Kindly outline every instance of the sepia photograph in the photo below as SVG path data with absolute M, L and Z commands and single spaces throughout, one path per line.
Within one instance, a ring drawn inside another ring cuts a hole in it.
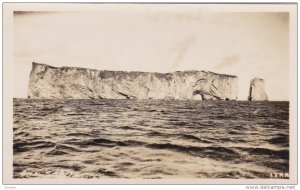
M 105 183 L 151 183 L 179 183 L 208 184 L 213 182 L 239 184 L 273 182 L 287 184 L 296 183 L 297 171 L 297 114 L 297 87 L 296 24 L 297 4 L 247 4 L 151 3 L 47 4 L 10 4 L 4 7 L 4 34 L 8 35 L 3 51 L 8 54 L 3 64 L 5 97 L 4 104 L 9 107 L 3 133 L 5 146 L 3 154 L 7 163 L 3 178 L 9 182 L 42 184 L 47 183 Z

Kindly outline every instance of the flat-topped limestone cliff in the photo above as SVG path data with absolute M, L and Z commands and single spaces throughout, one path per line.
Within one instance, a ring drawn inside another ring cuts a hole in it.
M 160 99 L 205 100 L 236 100 L 238 95 L 238 80 L 237 76 L 227 75 L 204 71 L 178 71 L 170 73 L 138 72 L 112 71 L 87 69 L 83 68 L 67 67 L 54 67 L 33 62 L 32 69 L 30 74 L 28 96 L 30 98 L 70 99 L 85 99 L 89 98 L 96 99 Z

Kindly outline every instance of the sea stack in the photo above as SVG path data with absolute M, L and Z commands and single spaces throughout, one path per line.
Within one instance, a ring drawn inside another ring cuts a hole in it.
M 265 87 L 264 80 L 260 78 L 256 77 L 257 78 L 252 79 L 250 83 L 250 86 L 248 100 L 251 101 L 268 101 L 268 97 L 265 91 Z
M 70 99 L 159 99 L 199 100 L 236 100 L 238 93 L 238 80 L 237 76 L 227 75 L 204 71 L 178 71 L 170 73 L 140 72 L 114 71 L 99 70 L 71 67 L 53 67 L 45 64 L 33 63 L 32 70 L 30 74 L 28 96 L 30 98 Z

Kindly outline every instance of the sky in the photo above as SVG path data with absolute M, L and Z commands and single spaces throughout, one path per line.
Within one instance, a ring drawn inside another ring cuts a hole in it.
M 246 100 L 249 92 L 250 80 L 256 77 L 265 79 L 266 91 L 270 100 L 289 100 L 289 14 L 285 12 L 240 12 L 235 13 L 225 12 L 205 12 L 200 10 L 182 9 L 178 10 L 167 7 L 156 9 L 101 9 L 97 11 L 57 12 L 14 12 L 14 50 L 13 54 L 14 62 L 14 97 L 23 98 L 27 97 L 29 77 L 33 61 L 59 67 L 64 66 L 81 67 L 102 70 L 140 71 L 149 72 L 168 72 L 190 70 L 202 70 L 225 74 L 236 75 L 239 79 L 239 100 Z

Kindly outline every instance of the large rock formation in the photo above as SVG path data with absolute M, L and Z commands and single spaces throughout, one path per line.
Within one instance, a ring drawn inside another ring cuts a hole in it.
M 268 99 L 268 97 L 265 91 L 265 87 L 264 80 L 260 78 L 255 78 L 251 80 L 250 85 L 248 100 L 251 101 L 267 101 Z
M 203 71 L 179 71 L 171 73 L 130 72 L 120 71 L 101 71 L 89 69 L 69 67 L 54 67 L 43 64 L 33 63 L 32 70 L 30 74 L 28 98 L 46 98 L 65 99 L 63 98 L 84 99 L 88 98 L 97 99 L 186 99 L 197 100 L 201 99 L 206 100 L 236 100 L 238 93 L 238 78 L 235 76 L 226 75 Z

